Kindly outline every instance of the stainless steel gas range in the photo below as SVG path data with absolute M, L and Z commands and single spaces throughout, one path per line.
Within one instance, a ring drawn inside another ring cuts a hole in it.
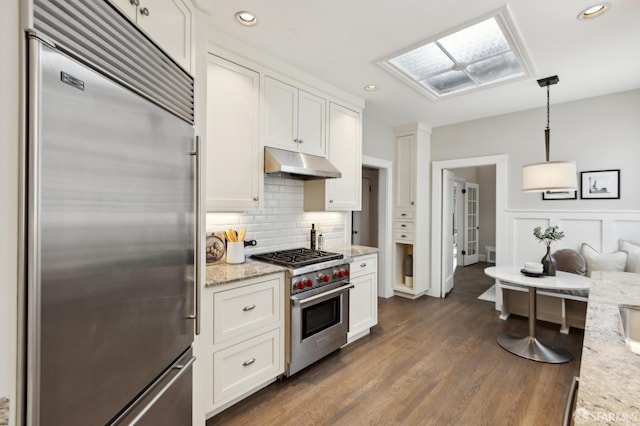
M 286 296 L 289 306 L 285 320 L 287 332 L 286 347 L 286 376 L 292 375 L 346 344 L 349 320 L 349 289 L 354 288 L 349 282 L 349 261 L 341 254 L 303 248 L 253 255 L 252 259 L 281 265 L 287 267 Z

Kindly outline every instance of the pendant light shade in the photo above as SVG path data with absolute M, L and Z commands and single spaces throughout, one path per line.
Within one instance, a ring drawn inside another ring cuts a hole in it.
M 576 165 L 574 161 L 549 161 L 550 141 L 550 126 L 549 128 L 550 116 L 549 86 L 557 83 L 559 80 L 557 76 L 553 76 L 538 80 L 539 86 L 547 88 L 547 126 L 545 130 L 545 141 L 546 161 L 541 163 L 537 163 L 524 166 L 522 172 L 522 192 L 569 191 L 577 190 L 577 178 Z
M 569 191 L 576 190 L 577 186 L 577 181 L 576 164 L 572 161 L 548 161 L 541 163 L 531 164 L 523 167 L 522 174 L 522 192 Z

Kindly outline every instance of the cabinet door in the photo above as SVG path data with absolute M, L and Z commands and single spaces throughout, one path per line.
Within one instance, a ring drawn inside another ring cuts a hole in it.
M 134 22 L 136 22 L 137 12 L 137 8 L 133 2 L 132 4 L 132 0 L 111 0 L 112 3 L 122 10 L 125 14 L 127 16 Z
M 326 100 L 303 90 L 298 90 L 298 143 L 299 151 L 309 154 L 320 156 L 326 156 L 326 139 L 325 135 L 326 117 Z
M 140 0 L 140 5 L 137 12 L 137 24 L 164 50 L 180 65 L 187 71 L 191 72 L 192 28 L 192 13 L 182 0 Z M 122 2 L 125 0 L 117 0 Z
M 361 133 L 361 120 L 360 113 L 330 102 L 329 113 L 329 160 L 342 173 L 342 177 L 338 179 L 327 179 L 326 184 L 326 210 L 336 210 L 340 211 L 361 209 L 361 178 L 362 174 Z
M 206 178 L 207 211 L 247 211 L 259 209 L 261 169 L 260 164 L 261 154 L 258 134 L 259 130 L 259 73 L 225 60 L 213 55 L 209 55 L 207 77 L 207 145 Z
M 395 175 L 395 208 L 408 208 L 413 209 L 415 202 L 415 135 L 408 135 L 407 136 L 397 137 L 396 142 Z
M 359 277 L 350 279 L 350 283 L 354 285 L 354 288 L 350 290 L 349 317 L 349 328 L 348 339 L 368 329 L 377 323 L 377 283 L 376 274 L 372 273 Z
M 298 105 L 298 89 L 294 87 L 269 77 L 265 77 L 264 84 L 264 145 L 282 148 L 290 150 L 298 150 L 297 135 Z

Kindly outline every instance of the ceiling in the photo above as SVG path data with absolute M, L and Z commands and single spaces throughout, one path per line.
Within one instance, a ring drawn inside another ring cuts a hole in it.
M 448 1 L 418 0 L 373 1 L 369 0 L 327 0 L 319 1 L 283 0 L 212 0 L 213 12 L 209 22 L 214 29 L 366 100 L 365 115 L 392 126 L 420 121 L 432 127 L 436 127 L 521 110 L 544 106 L 547 96 L 537 83 L 537 79 L 557 74 L 561 82 L 551 88 L 551 104 L 640 88 L 640 24 L 640 0 L 610 0 L 611 9 L 601 17 L 586 21 L 575 18 L 579 12 L 594 4 L 598 0 L 514 0 L 506 3 L 533 66 L 532 75 L 525 79 L 434 102 L 419 94 L 378 66 L 375 61 L 410 45 L 466 23 L 504 6 L 501 0 L 452 0 Z M 235 22 L 234 15 L 239 10 L 248 10 L 255 14 L 259 21 L 255 27 L 244 27 Z M 380 91 L 368 93 L 362 87 L 372 83 L 379 85 Z

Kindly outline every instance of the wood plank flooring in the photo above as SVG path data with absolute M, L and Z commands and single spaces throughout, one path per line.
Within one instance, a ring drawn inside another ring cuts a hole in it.
M 506 321 L 499 320 L 493 304 L 475 299 L 493 283 L 481 273 L 487 264 L 480 264 L 457 271 L 455 288 L 446 299 L 423 297 L 413 301 L 397 297 L 379 300 L 379 324 L 371 330 L 371 334 L 325 358 L 292 377 L 273 384 L 209 420 L 206 426 L 221 425 L 541 425 L 561 425 L 566 396 L 573 376 L 578 374 L 583 332 L 573 328 L 568 336 L 559 334 L 557 324 L 539 323 L 538 337 L 548 345 L 566 348 L 577 358 L 567 364 L 553 365 L 526 360 L 506 352 L 496 342 L 496 335 L 505 332 L 527 333 L 526 318 L 513 317 Z

